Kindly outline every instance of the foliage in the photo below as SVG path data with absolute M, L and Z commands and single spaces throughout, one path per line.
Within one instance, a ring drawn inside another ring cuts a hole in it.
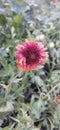
M 59 96 L 60 86 L 60 1 L 55 4 L 51 3 L 51 1 L 48 2 L 48 9 L 44 9 L 40 10 L 39 6 L 35 4 L 28 4 L 24 2 L 19 1 L 11 1 L 13 2 L 5 1 L 1 0 L 0 3 L 0 130 L 51 130 L 59 130 L 60 128 L 60 108 L 59 110 L 60 104 L 56 103 L 55 99 L 58 94 Z M 41 66 L 40 68 L 35 71 L 28 72 L 24 72 L 18 69 L 16 65 L 15 53 L 16 51 L 16 45 L 20 43 L 21 45 L 25 40 L 26 39 L 31 40 L 36 40 L 39 42 L 41 42 L 48 48 L 49 56 L 48 60 L 45 65 Z

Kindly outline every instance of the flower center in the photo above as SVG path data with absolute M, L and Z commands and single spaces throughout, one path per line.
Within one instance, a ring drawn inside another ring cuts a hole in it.
M 33 53 L 34 54 L 31 54 L 30 58 L 33 59 L 37 58 L 35 57 L 37 56 Z

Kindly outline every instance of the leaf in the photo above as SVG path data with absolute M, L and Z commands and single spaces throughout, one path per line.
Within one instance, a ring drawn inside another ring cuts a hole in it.
M 2 33 L 0 33 L 0 41 L 2 42 L 6 40 L 6 34 Z
M 26 6 L 24 5 L 20 6 L 22 5 L 17 5 L 12 3 L 10 6 L 11 7 L 11 11 L 12 11 L 16 13 L 21 14 L 21 13 L 26 11 Z
M 0 50 L 0 54 L 4 57 L 6 57 L 9 51 L 9 47 L 8 46 L 5 50 L 5 48 L 1 48 Z
M 8 125 L 7 127 L 3 128 L 3 130 L 9 130 L 9 129 Z
M 35 118 L 39 119 L 40 117 L 41 112 L 44 110 L 45 110 L 44 102 L 41 100 L 39 100 L 33 104 L 32 110 L 32 114 L 35 115 Z
M 52 81 L 55 81 L 60 80 L 60 70 L 54 70 L 51 75 L 51 77 Z
M 23 20 L 23 16 L 21 15 L 16 15 L 14 21 L 16 24 L 21 25 Z
M 11 64 L 6 64 L 5 62 L 5 66 L 3 62 L 4 69 L 1 69 L 0 72 L 0 77 L 4 77 L 9 76 L 13 73 L 13 68 Z
M 6 69 L 6 73 L 8 76 L 12 74 L 13 70 L 12 66 L 10 64 L 6 67 L 9 69 Z
M 0 129 L 1 130 L 2 130 L 1 126 Z
M 13 103 L 11 101 L 9 102 L 8 100 L 6 106 L 4 106 L 0 107 L 0 111 L 1 113 L 13 111 L 14 109 Z
M 17 0 L 12 0 L 12 3 L 16 5 L 19 5 L 22 6 L 27 4 L 23 1 L 25 0 L 20 1 L 22 0 L 19 0 L 15 1 Z M 8 0 L 8 2 L 9 2 L 9 1 Z
M 44 85 L 44 81 L 38 76 L 34 76 L 32 79 L 32 83 L 36 83 L 37 85 L 42 86 Z
M 0 14 L 0 24 L 5 25 L 7 21 L 5 16 L 2 14 Z

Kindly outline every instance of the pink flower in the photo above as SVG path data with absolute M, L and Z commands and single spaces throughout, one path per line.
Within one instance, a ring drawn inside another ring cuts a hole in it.
M 54 3 L 58 2 L 58 0 L 50 0 Z
M 55 99 L 56 103 L 60 104 L 60 95 L 59 95 L 58 96 L 57 95 Z
M 25 71 L 29 71 L 37 69 L 38 67 L 45 63 L 48 57 L 48 54 L 46 50 L 47 50 L 46 47 L 45 49 L 43 45 L 38 43 L 39 42 L 33 41 L 26 41 L 26 43 L 25 41 L 23 45 L 17 45 L 16 50 L 17 48 L 17 51 L 15 55 L 17 59 L 17 64 L 18 68 L 24 70 Z

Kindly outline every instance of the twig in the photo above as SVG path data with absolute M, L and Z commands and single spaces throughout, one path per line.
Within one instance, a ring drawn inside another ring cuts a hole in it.
M 0 86 L 6 89 L 8 88 L 8 85 L 7 85 L 0 83 Z

